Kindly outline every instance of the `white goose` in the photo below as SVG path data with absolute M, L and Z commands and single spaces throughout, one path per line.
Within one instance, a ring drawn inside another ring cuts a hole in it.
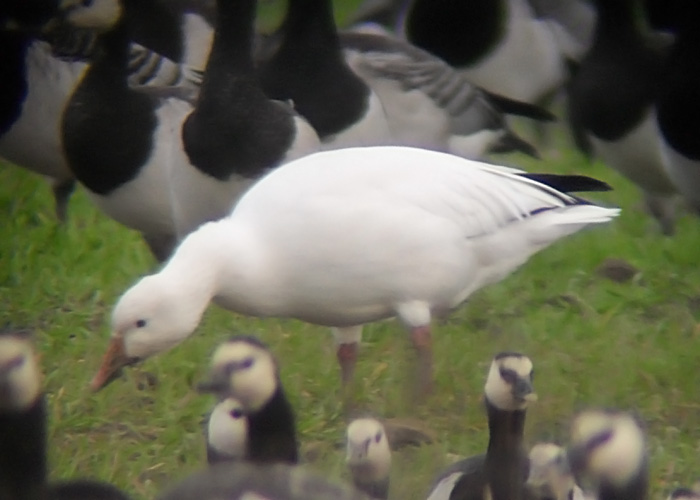
M 339 327 L 341 342 L 356 341 L 361 324 L 397 316 L 409 331 L 420 356 L 422 389 L 428 389 L 431 376 L 431 317 L 449 312 L 466 300 L 473 291 L 500 280 L 527 261 L 530 256 L 559 239 L 590 225 L 606 222 L 618 215 L 620 210 L 593 205 L 529 178 L 530 174 L 437 152 L 405 147 L 369 147 L 320 152 L 289 163 L 265 176 L 245 194 L 229 217 L 203 225 L 184 240 L 161 272 L 142 279 L 122 296 L 114 310 L 111 343 L 92 385 L 95 390 L 106 384 L 121 366 L 174 347 L 193 333 L 211 300 L 235 312 L 260 317 L 290 317 L 320 325 Z M 564 187 L 567 175 L 554 181 Z

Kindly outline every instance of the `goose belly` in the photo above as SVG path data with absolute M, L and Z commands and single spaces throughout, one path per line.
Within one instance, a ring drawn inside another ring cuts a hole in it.
M 367 146 L 388 145 L 395 144 L 385 112 L 382 102 L 373 91 L 370 95 L 364 115 L 356 122 L 349 127 L 339 132 L 324 138 L 321 143 L 321 150 L 339 149 L 350 147 Z
M 642 123 L 619 139 L 612 141 L 606 141 L 589 134 L 589 138 L 593 146 L 595 155 L 610 167 L 616 170 L 646 192 L 657 194 L 673 194 L 675 189 L 663 167 L 660 146 L 660 139 L 653 114 L 649 112 Z
M 664 141 L 661 142 L 661 151 L 664 169 L 677 189 L 691 205 L 696 210 L 700 210 L 700 161 L 691 159 L 678 152 Z
M 492 52 L 474 65 L 461 70 L 472 83 L 495 93 L 525 102 L 537 102 L 563 84 L 565 71 L 556 41 L 548 26 L 543 22 L 534 20 L 523 12 L 517 12 L 522 8 L 511 3 L 506 35 Z
M 444 110 L 439 109 L 431 98 L 418 89 L 409 90 L 402 88 L 398 81 L 387 78 L 375 77 L 362 71 L 361 60 L 361 55 L 353 55 L 352 52 L 346 51 L 347 58 L 353 70 L 375 92 L 381 102 L 393 140 L 394 145 L 412 146 L 441 151 L 447 151 L 446 139 L 449 133 L 449 120 Z M 356 57 L 358 63 L 353 63 Z
M 87 67 L 85 63 L 70 63 L 56 59 L 51 55 L 49 45 L 42 42 L 34 42 L 27 52 L 27 80 L 28 88 L 21 115 L 13 125 L 0 139 L 0 156 L 14 163 L 40 174 L 59 179 L 69 179 L 72 175 L 62 150 L 60 128 L 63 111 L 73 90 Z
M 147 162 L 141 166 L 137 175 L 129 181 L 111 191 L 106 195 L 101 195 L 88 191 L 90 196 L 98 207 L 111 218 L 128 227 L 147 234 L 175 234 L 175 225 L 172 207 L 172 193 L 170 179 L 170 170 L 188 168 L 189 164 L 180 139 L 180 130 L 185 117 L 191 108 L 183 102 L 170 99 L 156 111 L 158 125 L 154 131 L 153 148 Z

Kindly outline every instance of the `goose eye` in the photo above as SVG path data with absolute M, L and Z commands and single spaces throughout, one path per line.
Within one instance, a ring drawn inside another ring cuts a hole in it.
M 138 319 L 135 324 L 137 328 L 141 328 L 145 327 L 147 323 L 145 319 Z
M 238 409 L 234 409 L 232 410 L 231 410 L 230 414 L 232 418 L 237 419 L 241 418 L 243 415 L 243 413 Z
M 503 380 L 510 384 L 514 384 L 516 382 L 516 378 L 517 378 L 515 374 L 512 370 L 505 369 L 501 368 L 503 369 L 500 369 L 500 375 Z
M 255 360 L 251 357 L 249 357 L 245 359 L 240 363 L 240 368 L 245 369 L 249 368 L 253 365 L 254 361 Z
M 380 442 L 382 435 L 382 433 L 380 432 L 378 432 L 375 437 L 375 442 L 378 443 Z

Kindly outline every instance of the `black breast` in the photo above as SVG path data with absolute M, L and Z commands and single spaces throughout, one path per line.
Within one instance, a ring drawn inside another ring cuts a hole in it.
M 8 131 L 21 115 L 23 103 L 27 95 L 26 68 L 25 59 L 30 40 L 22 34 L 0 31 L 0 137 Z

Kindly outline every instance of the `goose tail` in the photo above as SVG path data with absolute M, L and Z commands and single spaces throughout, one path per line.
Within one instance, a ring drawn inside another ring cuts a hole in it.
M 590 225 L 606 223 L 617 217 L 622 211 L 618 208 L 610 208 L 589 204 L 578 204 L 546 210 L 530 218 L 528 231 L 530 243 L 537 246 L 548 245 L 554 241 L 574 233 Z

